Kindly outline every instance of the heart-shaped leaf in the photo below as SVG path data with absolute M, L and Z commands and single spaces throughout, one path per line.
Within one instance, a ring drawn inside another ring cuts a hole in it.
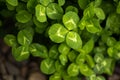
M 94 74 L 93 70 L 89 68 L 89 66 L 85 64 L 81 64 L 80 66 L 80 70 L 81 74 L 82 74 L 87 77 L 90 76 Z
M 67 47 L 69 46 L 64 43 L 61 43 L 58 48 L 59 52 L 62 54 L 67 55 L 69 53 L 70 49 L 70 47 Z
M 49 57 L 52 59 L 57 59 L 59 54 L 58 50 L 58 46 L 56 45 L 54 45 L 50 48 L 49 53 Z
M 18 13 L 16 15 L 16 20 L 21 23 L 25 23 L 29 22 L 32 18 L 32 14 L 31 14 L 25 10 L 20 10 L 22 11 L 18 11 Z
M 5 43 L 10 46 L 16 46 L 17 45 L 17 41 L 15 36 L 11 34 L 9 34 L 5 36 L 4 39 Z
M 67 56 L 63 54 L 62 53 L 59 57 L 59 59 L 62 65 L 65 66 L 68 61 Z
M 79 73 L 79 69 L 78 65 L 74 64 L 76 63 L 71 63 L 68 67 L 67 72 L 69 76 L 77 76 Z
M 67 8 L 65 10 L 66 13 L 70 11 L 78 13 L 78 8 L 77 8 L 74 6 L 67 6 Z
M 47 21 L 46 12 L 46 8 L 42 5 L 38 4 L 35 8 L 35 15 L 38 21 L 41 22 L 46 22 Z
M 47 48 L 43 45 L 37 44 L 39 43 L 32 43 L 29 48 L 30 51 L 32 55 L 37 57 L 46 58 L 48 57 L 48 52 Z
M 77 13 L 70 11 L 68 12 L 63 15 L 63 22 L 65 26 L 68 30 L 72 30 L 76 28 L 77 28 L 77 24 L 79 21 L 79 15 L 78 17 Z
M 48 34 L 49 32 L 49 35 L 50 39 L 54 42 L 59 43 L 63 42 L 65 39 L 65 37 L 68 31 L 67 32 L 67 28 L 66 30 L 63 25 L 56 23 L 57 24 L 53 24 L 50 28 Z
M 59 6 L 63 6 L 65 4 L 65 0 L 58 0 L 58 2 Z
M 47 7 L 47 16 L 51 19 L 61 19 L 63 15 L 63 11 L 62 7 L 61 7 L 56 3 L 50 3 Z
M 27 45 L 31 44 L 32 40 L 33 40 L 33 36 L 34 32 L 32 28 L 31 27 L 27 27 L 29 28 L 26 28 L 22 30 L 19 31 L 17 37 L 18 43 L 22 45 Z
M 89 20 L 86 26 L 87 31 L 93 33 L 100 32 L 102 28 L 101 28 L 99 20 L 95 19 L 91 19 L 90 22 Z
M 40 68 L 43 73 L 48 74 L 53 74 L 56 70 L 55 71 L 55 67 L 54 63 L 55 65 L 54 60 L 48 58 L 44 60 L 41 62 Z
M 69 52 L 68 55 L 68 59 L 72 62 L 74 62 L 77 56 L 78 56 L 76 51 L 74 50 L 73 50 Z
M 72 48 L 77 50 L 78 49 L 82 47 L 82 42 L 81 38 L 78 33 L 72 31 L 68 32 L 68 33 L 66 37 L 66 42 L 68 46 Z
M 28 46 L 21 46 L 17 48 L 13 47 L 12 52 L 12 53 L 14 57 L 17 61 L 22 61 L 28 59 L 30 55 Z

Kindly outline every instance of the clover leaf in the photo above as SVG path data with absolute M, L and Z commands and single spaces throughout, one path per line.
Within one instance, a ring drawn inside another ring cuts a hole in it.
M 55 1 L 53 0 L 39 0 L 40 3 L 44 6 L 49 6 L 47 5 L 51 3 Z
M 94 41 L 92 37 L 87 43 L 86 41 L 86 43 L 83 47 L 83 49 L 85 52 L 87 54 L 91 52 L 94 46 Z
M 42 61 L 40 65 L 40 68 L 43 73 L 48 74 L 52 74 L 56 71 L 54 63 L 54 60 L 48 58 L 43 60 Z
M 89 3 L 91 1 L 89 0 L 78 0 L 78 3 L 81 9 L 85 9 Z
M 80 71 L 82 75 L 83 73 L 83 75 L 88 77 L 89 76 L 93 75 L 94 74 L 93 70 L 88 67 L 89 66 L 85 64 L 81 64 L 80 67 Z
M 29 28 L 26 28 L 18 32 L 17 39 L 19 44 L 24 45 L 28 45 L 32 43 L 34 31 L 33 30 L 31 27 L 27 27 Z
M 68 59 L 72 62 L 74 62 L 77 56 L 77 52 L 73 50 L 69 52 L 68 55 Z
M 70 47 L 67 47 L 69 46 L 64 43 L 61 43 L 58 48 L 58 51 L 62 54 L 67 55 L 69 53 L 70 49 Z
M 67 8 L 65 10 L 66 13 L 70 11 L 75 12 L 78 14 L 78 10 L 77 7 L 73 6 L 67 6 Z
M 49 53 L 49 57 L 52 59 L 57 59 L 59 55 L 59 54 L 58 50 L 57 45 L 54 45 L 50 48 Z
M 61 7 L 56 3 L 50 3 L 47 7 L 46 11 L 47 15 L 50 19 L 56 20 L 57 18 L 57 20 L 61 19 L 63 15 L 63 11 L 62 7 Z
M 62 79 L 60 73 L 55 73 L 49 77 L 49 80 L 61 80 Z
M 38 4 L 37 6 L 36 4 L 35 11 L 35 15 L 36 17 L 39 22 L 46 22 L 47 21 L 46 12 L 46 8 L 42 5 Z
M 69 47 L 75 49 L 76 50 L 82 47 L 82 42 L 81 38 L 79 34 L 73 31 L 71 31 L 67 33 L 66 38 L 66 42 Z
M 101 27 L 99 21 L 97 19 L 93 19 L 89 21 L 86 26 L 87 31 L 88 31 L 92 33 L 100 32 L 101 31 Z
M 74 64 L 76 63 L 71 63 L 68 67 L 67 71 L 69 76 L 77 76 L 79 73 L 79 69 L 78 65 Z
M 24 10 L 22 10 L 18 11 L 18 13 L 16 15 L 16 20 L 21 23 L 26 23 L 32 19 L 32 13 L 31 15 L 28 11 Z
M 48 52 L 47 48 L 43 45 L 41 45 L 37 43 L 32 43 L 29 48 L 30 51 L 32 55 L 36 57 L 47 58 L 48 56 Z
M 65 4 L 65 0 L 58 0 L 58 2 L 59 6 L 63 6 Z
M 9 34 L 5 36 L 4 39 L 5 43 L 10 46 L 16 46 L 17 45 L 17 41 L 15 36 L 11 34 Z
M 29 12 L 34 13 L 35 11 L 35 9 L 34 9 L 37 4 L 37 1 L 35 0 L 28 0 L 27 4 L 27 8 Z
M 48 32 L 49 34 L 50 39 L 54 42 L 59 43 L 63 42 L 65 39 L 65 37 L 68 31 L 66 31 L 68 30 L 64 28 L 64 26 L 58 23 L 54 24 L 50 27 L 50 28 Z
M 95 13 L 98 18 L 102 20 L 106 19 L 105 18 L 105 14 L 104 11 L 100 8 L 95 8 Z
M 72 30 L 78 27 L 77 26 L 77 25 L 79 21 L 79 15 L 78 17 L 77 13 L 70 11 L 66 13 L 63 15 L 63 23 L 68 30 Z
M 28 46 L 24 45 L 26 46 L 20 46 L 16 48 L 14 46 L 12 50 L 13 53 L 12 53 L 14 57 L 17 61 L 22 61 L 28 59 L 30 55 Z
M 6 0 L 7 3 L 13 6 L 17 6 L 18 4 L 18 0 Z
M 66 55 L 62 54 L 59 56 L 59 59 L 62 65 L 65 66 L 68 61 L 68 59 Z

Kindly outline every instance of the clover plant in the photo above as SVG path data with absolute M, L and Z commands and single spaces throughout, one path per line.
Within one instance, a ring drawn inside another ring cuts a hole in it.
M 40 65 L 40 71 L 45 74 L 49 76 L 49 80 L 82 80 L 83 76 L 88 80 L 108 80 L 102 75 L 104 74 L 108 75 L 112 75 L 115 66 L 120 59 L 120 4 L 120 0 L 0 0 L 0 32 L 0 36 L 5 35 L 4 40 L 7 45 L 11 47 L 13 57 L 18 61 L 28 60 L 30 56 L 41 58 Z M 10 31 L 7 32 L 7 26 L 10 26 Z

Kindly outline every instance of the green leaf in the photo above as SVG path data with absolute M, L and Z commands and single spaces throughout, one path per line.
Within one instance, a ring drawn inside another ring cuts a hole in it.
M 47 7 L 47 11 L 46 9 L 47 13 L 47 16 L 51 19 L 55 20 L 58 19 L 62 19 L 63 14 L 63 10 L 62 7 L 61 7 L 56 3 L 50 3 Z
M 66 42 L 68 46 L 72 48 L 77 50 L 78 49 L 82 47 L 82 42 L 81 38 L 78 33 L 72 31 L 68 32 L 68 33 L 66 37 Z
M 94 41 L 92 37 L 88 42 L 87 41 L 83 47 L 83 49 L 87 55 L 89 53 L 93 50 L 94 46 Z
M 57 72 L 61 73 L 64 67 L 60 62 L 58 59 L 55 63 L 55 67 Z
M 52 59 L 57 59 L 59 55 L 58 48 L 58 46 L 57 45 L 53 45 L 53 47 L 52 45 L 49 51 L 49 57 Z
M 9 46 L 16 46 L 17 45 L 17 41 L 15 36 L 11 34 L 7 34 L 4 38 L 5 43 Z
M 71 63 L 68 67 L 67 72 L 69 76 L 77 76 L 79 73 L 79 69 L 78 65 L 74 64 L 76 63 Z
M 86 28 L 88 32 L 93 33 L 100 32 L 101 31 L 101 27 L 99 21 L 97 19 L 93 19 L 91 20 L 87 23 Z
M 29 12 L 34 13 L 35 11 L 35 9 L 34 9 L 37 4 L 37 1 L 35 0 L 28 0 L 27 4 L 27 8 Z
M 88 77 L 87 78 L 86 80 L 96 80 L 96 75 L 94 74 Z
M 7 3 L 13 6 L 17 6 L 18 4 L 18 0 L 6 0 Z
M 105 14 L 103 10 L 101 9 L 103 8 L 95 8 L 95 13 L 98 18 L 99 19 L 104 20 L 105 18 Z
M 110 58 L 108 58 L 104 59 L 101 63 L 101 64 L 104 68 L 104 73 L 109 74 L 107 75 L 112 75 L 115 65 L 115 61 L 114 60 Z
M 6 5 L 9 11 L 10 10 L 12 11 L 15 10 L 15 6 L 9 5 L 11 4 L 6 3 Z
M 30 51 L 32 55 L 36 57 L 47 58 L 48 56 L 48 52 L 47 48 L 43 45 L 41 45 L 37 43 L 32 43 L 29 48 Z
M 61 54 L 59 57 L 59 59 L 62 65 L 65 66 L 68 61 L 68 59 L 66 55 Z
M 31 27 L 27 27 L 29 28 L 26 28 L 22 30 L 19 31 L 17 37 L 18 43 L 22 45 L 28 45 L 32 43 L 34 31 L 33 30 Z M 29 35 L 28 36 L 28 34 L 29 34 Z
M 95 63 L 92 56 L 88 55 L 86 55 L 86 60 L 89 66 L 92 68 L 95 66 Z
M 24 45 L 26 46 L 20 46 L 17 48 L 13 47 L 12 52 L 14 53 L 12 53 L 14 57 L 17 61 L 22 61 L 28 59 L 30 55 L 28 46 Z
M 54 42 L 59 43 L 63 42 L 65 39 L 65 37 L 68 31 L 66 31 L 68 30 L 64 28 L 64 26 L 58 23 L 54 24 L 50 27 L 50 28 L 48 32 L 49 34 L 50 39 Z
M 51 3 L 55 1 L 53 0 L 39 0 L 39 1 L 43 6 L 47 6 Z
M 89 65 L 83 64 L 80 65 L 80 70 L 81 74 L 82 74 L 87 77 L 93 75 L 95 73 L 91 70 L 93 69 L 91 69 L 87 66 Z
M 111 47 L 115 45 L 116 43 L 116 39 L 113 37 L 108 37 L 107 40 L 106 45 L 107 43 L 107 46 Z
M 77 25 L 79 21 L 79 15 L 78 17 L 77 13 L 70 11 L 66 13 L 63 15 L 63 23 L 68 30 L 72 30 L 78 27 L 77 26 Z
M 78 5 L 79 3 L 80 8 L 84 10 L 87 6 L 89 4 L 90 0 L 78 0 Z
M 47 21 L 46 12 L 46 8 L 42 5 L 38 4 L 35 8 L 35 15 L 38 21 L 41 22 L 46 22 Z
M 62 80 L 60 73 L 55 73 L 49 77 L 49 80 Z
M 99 63 L 100 64 L 96 64 L 94 67 L 94 72 L 97 74 L 103 74 L 104 70 L 104 67 Z
M 74 6 L 67 6 L 67 8 L 65 10 L 66 13 L 70 11 L 75 12 L 78 14 L 78 8 L 77 8 Z
M 116 11 L 119 15 L 120 13 L 120 0 L 117 6 Z
M 87 8 L 83 11 L 83 15 L 86 19 L 90 19 L 94 17 L 95 12 L 94 9 L 95 8 L 93 2 L 91 2 Z
M 96 80 L 107 80 L 102 76 L 98 76 L 97 75 Z
M 46 59 L 45 59 L 41 62 L 40 67 L 41 71 L 44 73 L 50 75 L 48 74 L 52 74 L 56 71 L 54 63 L 55 63 L 54 60 L 48 58 Z
M 76 61 L 76 62 L 78 65 L 82 65 L 85 61 L 86 57 L 86 54 L 82 53 L 81 53 L 77 56 Z
M 104 55 L 101 53 L 96 53 L 94 57 L 94 61 L 97 63 L 101 63 L 104 59 Z
M 81 30 L 84 30 L 85 26 L 86 28 L 87 22 L 86 24 L 86 19 L 83 18 L 79 21 L 78 26 Z
M 37 17 L 33 17 L 33 21 L 36 27 L 37 28 L 35 28 L 37 33 L 43 33 L 46 29 L 47 25 L 48 27 L 48 22 L 40 22 L 35 18 Z
M 59 6 L 63 6 L 65 4 L 65 0 L 58 0 L 58 2 Z
M 77 56 L 77 52 L 74 50 L 73 50 L 69 52 L 68 55 L 68 59 L 72 62 L 74 62 Z
M 32 18 L 32 14 L 31 14 L 25 10 L 23 10 L 19 11 L 16 15 L 16 20 L 21 23 L 25 23 L 29 22 Z
M 70 47 L 67 47 L 69 46 L 64 43 L 61 43 L 58 48 L 58 51 L 62 54 L 67 55 L 69 53 L 70 49 Z
M 97 7 L 101 5 L 102 1 L 103 0 L 95 0 L 95 7 Z

